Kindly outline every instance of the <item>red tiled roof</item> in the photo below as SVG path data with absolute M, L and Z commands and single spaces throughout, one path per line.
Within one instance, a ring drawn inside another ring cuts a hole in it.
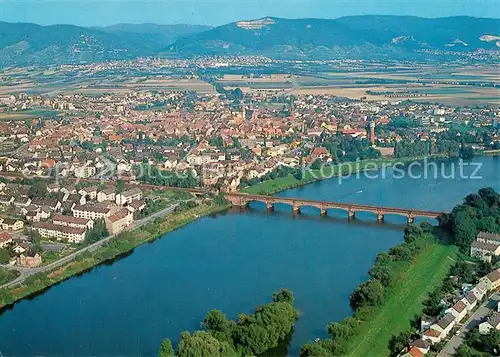
M 412 356 L 415 357 L 422 357 L 425 355 L 416 347 L 412 347 L 409 351 L 408 353 Z
M 86 225 L 90 221 L 89 219 L 74 217 L 75 216 L 56 215 L 53 217 L 53 221 L 59 221 L 68 223 L 72 223 L 82 225 Z
M 438 331 L 434 329 L 429 329 L 423 333 L 423 335 L 431 337 L 435 337 L 437 338 L 441 336 L 441 332 Z

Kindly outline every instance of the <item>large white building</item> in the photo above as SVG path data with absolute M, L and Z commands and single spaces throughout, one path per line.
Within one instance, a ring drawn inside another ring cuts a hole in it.
M 81 166 L 74 169 L 74 176 L 78 178 L 88 178 L 93 176 L 96 175 L 97 170 L 96 169 L 94 166 Z
M 65 226 L 75 228 L 93 229 L 93 221 L 92 219 L 82 218 L 71 216 L 59 215 L 57 215 L 53 217 L 53 224 L 61 226 Z
M 471 244 L 471 251 L 470 256 L 478 258 L 484 261 L 491 261 L 491 256 L 500 256 L 500 234 L 497 234 L 485 232 L 480 232 L 477 236 L 475 241 Z
M 72 211 L 74 216 L 78 218 L 82 218 L 94 220 L 96 219 L 109 217 L 111 213 L 111 208 L 101 206 L 93 205 L 80 205 L 74 207 Z
M 142 191 L 139 189 L 130 189 L 132 190 L 125 191 L 116 195 L 116 204 L 120 205 L 124 205 L 128 203 L 130 203 L 134 201 L 141 200 L 143 196 Z
M 64 240 L 68 241 L 70 243 L 80 243 L 84 241 L 85 237 L 86 229 L 84 228 L 77 228 L 59 225 L 51 223 L 39 222 L 34 224 L 33 228 L 43 237 L 48 238 L 54 238 L 59 241 Z

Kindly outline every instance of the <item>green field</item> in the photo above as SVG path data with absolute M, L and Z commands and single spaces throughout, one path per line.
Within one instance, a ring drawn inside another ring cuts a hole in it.
M 43 117 L 54 117 L 61 113 L 55 110 L 45 109 L 31 109 L 12 112 L 8 112 L 0 113 L 0 120 L 21 120 L 38 118 Z
M 391 337 L 410 328 L 410 323 L 416 316 L 420 315 L 423 309 L 423 304 L 429 293 L 439 286 L 447 276 L 457 254 L 457 247 L 453 245 L 445 245 L 434 242 L 426 247 L 411 264 L 408 268 L 403 270 L 400 276 L 400 281 L 387 293 L 385 302 L 382 306 L 375 308 L 368 321 L 363 324 L 358 334 L 349 341 L 347 356 L 355 357 L 374 356 L 386 356 L 388 352 L 388 344 Z

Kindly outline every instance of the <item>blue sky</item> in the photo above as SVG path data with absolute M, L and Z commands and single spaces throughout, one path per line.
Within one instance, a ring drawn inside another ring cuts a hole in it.
M 370 0 L 355 1 L 351 0 L 154 0 L 118 0 L 67 0 L 63 1 L 43 0 L 0 0 L 0 20 L 12 22 L 32 22 L 45 25 L 59 23 L 93 26 L 109 25 L 119 23 L 138 23 L 151 22 L 161 24 L 176 24 L 180 23 L 214 25 L 218 25 L 243 19 L 253 19 L 269 16 L 292 18 L 310 17 L 323 18 L 334 18 L 350 15 L 375 14 L 408 15 L 427 17 L 434 17 L 462 15 L 500 18 L 500 6 L 497 0 Z

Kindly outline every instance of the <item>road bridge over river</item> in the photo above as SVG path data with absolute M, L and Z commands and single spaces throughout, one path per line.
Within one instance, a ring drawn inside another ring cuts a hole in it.
M 268 210 L 273 210 L 274 204 L 279 203 L 290 205 L 295 213 L 299 213 L 301 208 L 306 206 L 319 208 L 321 215 L 325 215 L 328 209 L 339 209 L 347 212 L 350 219 L 355 218 L 356 212 L 369 212 L 374 213 L 377 217 L 378 221 L 383 221 L 385 215 L 390 214 L 398 215 L 406 217 L 409 223 L 413 223 L 416 217 L 422 217 L 435 219 L 439 220 L 439 218 L 444 212 L 429 211 L 425 210 L 406 208 L 400 208 L 371 205 L 357 204 L 328 201 L 314 200 L 284 197 L 280 197 L 263 195 L 256 195 L 233 192 L 226 192 L 225 197 L 231 202 L 233 206 L 238 206 L 242 207 L 253 201 L 265 203 Z

